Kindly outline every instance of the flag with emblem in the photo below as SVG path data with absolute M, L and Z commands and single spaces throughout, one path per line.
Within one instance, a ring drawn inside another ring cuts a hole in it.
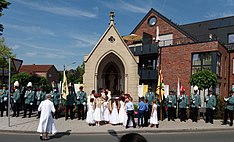
M 67 99 L 67 95 L 69 94 L 68 87 L 68 83 L 67 82 L 66 73 L 64 69 L 63 79 L 62 88 L 62 95 L 63 99 L 67 100 L 65 99 Z
M 158 93 L 158 98 L 160 102 L 162 102 L 164 94 L 164 88 L 163 77 L 161 69 L 159 71 L 158 78 L 158 82 L 156 92 L 157 95 Z

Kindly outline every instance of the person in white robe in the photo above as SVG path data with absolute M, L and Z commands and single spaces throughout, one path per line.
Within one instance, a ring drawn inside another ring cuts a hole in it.
M 46 94 L 46 100 L 42 101 L 39 106 L 37 110 L 41 112 L 41 118 L 40 116 L 39 124 L 37 129 L 37 132 L 41 133 L 40 134 L 40 139 L 44 140 L 48 140 L 49 139 L 48 134 L 55 134 L 57 131 L 55 127 L 55 125 L 52 115 L 52 113 L 55 113 L 55 108 L 52 101 L 50 100 L 51 98 L 51 94 Z

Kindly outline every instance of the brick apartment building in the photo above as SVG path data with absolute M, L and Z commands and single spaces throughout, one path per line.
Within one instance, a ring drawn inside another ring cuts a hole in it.
M 233 66 L 234 62 L 234 16 L 195 23 L 183 25 L 177 25 L 167 18 L 152 8 L 135 28 L 131 33 L 142 37 L 142 40 L 134 41 L 126 41 L 133 54 L 139 56 L 139 62 L 138 67 L 140 78 L 140 83 L 148 84 L 154 88 L 156 88 L 157 78 L 157 60 L 159 59 L 162 67 L 162 71 L 165 85 L 166 83 L 170 87 L 177 88 L 178 78 L 185 88 L 188 95 L 192 92 L 192 88 L 188 82 L 192 74 L 203 69 L 209 69 L 218 75 L 218 85 L 212 90 L 218 94 L 225 96 L 227 95 L 229 90 L 234 87 L 234 70 Z M 159 37 L 159 44 L 155 42 Z M 157 28 L 158 26 L 158 37 L 157 36 Z M 161 57 L 158 57 L 160 53 Z

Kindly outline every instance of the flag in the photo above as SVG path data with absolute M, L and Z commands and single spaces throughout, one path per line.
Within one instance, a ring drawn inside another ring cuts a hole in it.
M 62 86 L 62 99 L 63 97 L 66 101 L 67 98 L 68 93 L 69 95 L 68 86 L 65 70 L 64 69 L 63 81 Z
M 160 68 L 158 78 L 158 82 L 156 91 L 156 95 L 157 93 L 158 95 L 159 98 L 158 98 L 160 102 L 162 102 L 164 94 L 164 86 L 162 72 Z
M 178 77 L 177 91 L 177 96 L 180 96 L 180 82 Z

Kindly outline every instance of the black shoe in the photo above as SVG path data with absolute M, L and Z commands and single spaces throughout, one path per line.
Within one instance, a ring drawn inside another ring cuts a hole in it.
M 233 123 L 230 123 L 230 126 L 233 126 Z
M 24 118 L 26 118 L 26 116 L 21 117 Z
M 130 127 L 128 126 L 124 127 L 127 129 Z
M 41 134 L 40 136 L 40 140 L 43 140 L 43 138 Z
M 223 123 L 220 125 L 227 125 L 227 123 Z

